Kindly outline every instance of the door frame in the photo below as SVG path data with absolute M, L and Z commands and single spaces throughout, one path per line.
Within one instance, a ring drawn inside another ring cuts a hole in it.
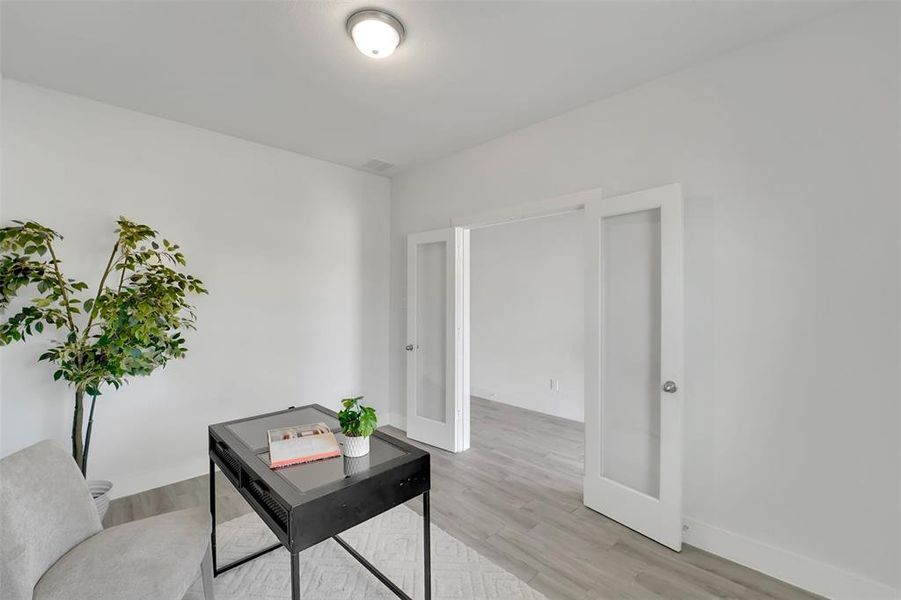
M 462 216 L 451 219 L 451 226 L 470 230 L 534 219 L 582 211 L 588 201 L 603 198 L 602 187 L 585 190 L 541 200 Z M 468 271 L 468 262 L 466 267 Z

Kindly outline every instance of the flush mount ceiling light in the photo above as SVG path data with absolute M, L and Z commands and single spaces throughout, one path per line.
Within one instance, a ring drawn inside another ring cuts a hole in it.
M 354 13 L 347 19 L 346 28 L 348 33 L 361 53 L 371 58 L 381 59 L 390 56 L 404 39 L 405 31 L 401 22 L 394 16 L 384 11 L 372 9 L 365 9 Z

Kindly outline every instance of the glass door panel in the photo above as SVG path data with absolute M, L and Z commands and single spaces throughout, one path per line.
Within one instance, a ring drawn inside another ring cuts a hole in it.
M 442 423 L 446 422 L 447 394 L 446 378 L 447 370 L 447 328 L 445 324 L 447 316 L 447 244 L 444 240 L 417 245 L 416 303 L 417 307 L 415 340 L 416 344 L 417 376 L 416 415 Z
M 606 375 L 603 381 L 602 432 L 602 475 L 630 488 L 655 498 L 659 495 L 660 469 L 660 209 L 653 209 L 602 218 L 602 329 L 604 333 L 603 371 Z

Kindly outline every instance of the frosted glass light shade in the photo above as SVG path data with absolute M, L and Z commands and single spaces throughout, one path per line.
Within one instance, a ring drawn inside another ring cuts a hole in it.
M 370 58 L 382 59 L 392 55 L 403 39 L 404 29 L 401 23 L 393 16 L 383 12 L 374 10 L 365 10 L 353 14 L 348 20 L 347 29 L 350 35 L 359 51 Z

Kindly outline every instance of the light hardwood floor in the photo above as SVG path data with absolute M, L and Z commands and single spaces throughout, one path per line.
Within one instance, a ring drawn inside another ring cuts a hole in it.
M 583 450 L 582 424 L 476 398 L 472 400 L 472 449 L 457 455 L 428 447 L 432 457 L 432 519 L 435 524 L 530 584 L 553 600 L 616 598 L 648 600 L 671 599 L 720 599 L 724 598 L 793 600 L 816 598 L 802 590 L 687 545 L 678 554 L 584 507 L 581 501 Z M 202 476 L 113 501 L 104 523 L 111 525 L 174 510 L 208 503 L 208 477 Z M 220 473 L 217 477 L 218 521 L 223 522 L 251 511 Z M 389 426 L 381 430 L 406 440 L 405 432 Z M 553 445 L 541 442 L 546 433 L 553 441 Z M 409 506 L 421 512 L 419 500 Z

